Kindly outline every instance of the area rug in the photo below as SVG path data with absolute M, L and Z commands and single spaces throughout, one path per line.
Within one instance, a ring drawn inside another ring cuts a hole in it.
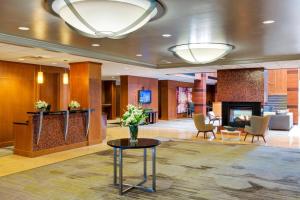
M 113 163 L 112 150 L 103 151 L 54 164 L 0 178 L 0 200 L 62 200 L 137 199 L 169 200 L 180 199 L 209 199 L 224 200 L 251 199 L 266 200 L 271 199 L 300 200 L 300 150 L 288 149 L 251 145 L 217 144 L 202 142 L 178 141 L 168 141 L 161 144 L 157 151 L 157 193 L 148 193 L 137 190 L 133 190 L 123 196 L 118 196 L 118 190 L 112 185 L 113 177 Z M 142 150 L 130 150 L 125 152 L 124 169 L 125 183 L 137 183 L 141 178 L 143 167 Z M 150 157 L 149 153 L 148 169 L 151 169 Z

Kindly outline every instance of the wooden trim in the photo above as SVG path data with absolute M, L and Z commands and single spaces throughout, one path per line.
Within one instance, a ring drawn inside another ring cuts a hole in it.
M 298 92 L 298 88 L 287 88 L 287 91 L 293 91 Z
M 287 108 L 294 108 L 298 109 L 298 105 L 287 105 Z
M 194 103 L 195 106 L 206 106 L 207 104 L 198 103 Z
M 203 89 L 193 88 L 193 92 L 206 92 L 206 89 Z
M 67 145 L 57 147 L 49 149 L 45 149 L 37 151 L 27 151 L 16 149 L 14 149 L 14 154 L 15 154 L 28 157 L 36 157 L 49 154 L 63 151 L 77 148 L 85 146 L 89 145 L 88 144 L 88 142 L 86 141 L 84 142 L 83 142 Z
M 4 141 L 6 142 L 1 142 L 0 144 L 0 148 L 4 147 L 13 146 L 14 145 L 14 141 Z
M 288 69 L 287 72 L 287 74 L 298 74 L 298 69 L 292 69 L 294 70 Z

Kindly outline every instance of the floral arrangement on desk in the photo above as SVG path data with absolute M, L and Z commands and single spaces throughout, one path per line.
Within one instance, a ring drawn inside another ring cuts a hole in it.
M 80 107 L 80 106 L 79 102 L 78 102 L 74 100 L 72 100 L 69 104 L 68 106 L 69 110 L 73 110 L 81 108 Z
M 143 108 L 134 106 L 134 105 L 129 104 L 127 107 L 127 110 L 123 115 L 121 120 L 122 126 L 128 126 L 130 131 L 130 142 L 137 142 L 138 132 L 138 125 L 139 125 L 146 121 L 144 120 L 148 117 L 147 116 L 145 113 Z
M 50 111 L 50 104 L 47 103 L 47 102 L 40 100 L 38 100 L 35 104 L 34 106 L 36 110 L 40 111 L 41 112 Z

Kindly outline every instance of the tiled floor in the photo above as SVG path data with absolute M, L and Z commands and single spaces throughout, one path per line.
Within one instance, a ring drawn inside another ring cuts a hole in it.
M 28 158 L 15 155 L 11 155 L 0 157 L 0 176 L 2 176 L 42 166 L 70 159 L 104 150 L 108 148 L 105 141 L 102 144 L 70 150 L 68 151 L 60 152 L 35 158 Z M 175 139 L 183 139 L 195 141 L 199 141 L 203 140 L 202 134 L 195 138 L 196 131 L 197 132 L 191 119 L 182 119 L 184 120 L 163 121 L 159 121 L 159 123 L 140 127 L 139 137 L 146 137 L 164 139 L 170 138 Z M 295 126 L 291 131 L 269 131 L 267 138 L 267 145 L 262 141 L 256 141 L 255 144 L 279 147 L 296 148 L 300 148 L 300 128 Z M 128 137 L 128 128 L 115 127 L 107 129 L 107 140 L 109 140 L 117 138 Z M 220 134 L 217 134 L 217 139 L 210 138 L 207 142 L 222 142 Z M 246 142 L 238 142 L 241 144 L 250 144 L 251 140 L 250 136 Z

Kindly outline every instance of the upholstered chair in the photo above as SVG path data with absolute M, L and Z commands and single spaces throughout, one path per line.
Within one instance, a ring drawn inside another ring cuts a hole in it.
M 244 140 L 245 141 L 248 135 L 252 135 L 252 144 L 255 136 L 259 139 L 261 136 L 266 144 L 265 135 L 267 131 L 270 119 L 270 116 L 263 116 L 265 117 L 257 116 L 252 116 L 250 120 L 250 126 L 246 126 L 244 130 L 246 133 Z
M 193 118 L 194 120 L 195 127 L 196 127 L 198 131 L 197 136 L 198 138 L 199 133 L 202 132 L 204 133 L 204 139 L 207 138 L 207 133 L 210 132 L 213 134 L 214 138 L 216 138 L 216 137 L 213 130 L 214 130 L 214 126 L 211 124 L 205 124 L 205 116 L 202 114 L 194 114 Z
M 219 116 L 216 116 L 214 112 L 212 111 L 210 111 L 209 113 L 208 111 L 209 123 L 213 122 L 212 123 L 213 125 L 215 121 L 218 121 L 219 122 L 219 126 L 221 126 L 221 119 L 223 119 Z

